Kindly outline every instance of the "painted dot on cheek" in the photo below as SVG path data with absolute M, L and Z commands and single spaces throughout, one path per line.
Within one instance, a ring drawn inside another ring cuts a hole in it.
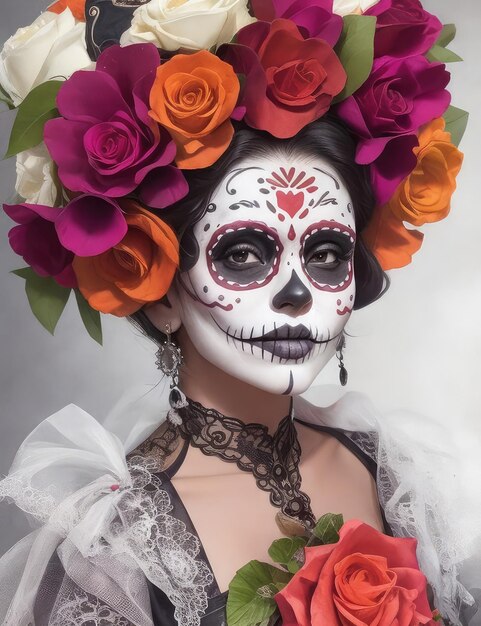
M 341 305 L 341 301 L 339 298 L 337 301 L 337 305 L 340 306 Z
M 204 232 L 207 232 L 210 228 L 210 224 L 206 224 L 204 227 Z
M 223 301 L 224 300 L 224 296 L 223 295 L 219 295 L 218 298 L 219 301 Z
M 258 180 L 257 178 L 257 182 L 260 184 L 264 184 L 265 180 L 263 178 L 259 178 Z
M 285 220 L 285 216 L 282 214 L 278 214 L 278 218 L 282 223 Z
M 350 295 L 350 301 L 354 300 L 353 299 L 353 295 Z
M 242 301 L 241 300 L 240 298 L 236 298 L 235 302 L 238 304 Z
M 208 288 L 209 287 L 205 286 L 203 288 L 204 293 L 207 293 L 208 292 Z

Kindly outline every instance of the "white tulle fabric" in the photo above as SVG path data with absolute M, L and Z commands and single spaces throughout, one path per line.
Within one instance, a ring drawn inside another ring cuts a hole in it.
M 153 432 L 165 418 L 168 408 L 168 389 L 162 384 L 150 389 L 129 391 L 101 424 L 73 403 L 43 421 L 21 445 L 8 476 L 0 482 L 0 496 L 13 500 L 39 527 L 18 543 L 0 561 L 0 621 L 6 626 L 72 626 L 113 624 L 117 626 L 152 626 L 147 580 L 164 591 L 175 607 L 175 616 L 179 626 L 198 626 L 207 605 L 207 591 L 214 577 L 199 556 L 200 543 L 171 512 L 169 496 L 142 457 L 126 459 L 126 455 Z M 460 606 L 474 601 L 468 590 L 480 585 L 476 578 L 481 570 L 481 498 L 475 503 L 472 489 L 467 495 L 466 485 L 481 485 L 481 472 L 476 462 L 466 463 L 467 450 L 455 447 L 454 440 L 425 418 L 401 413 L 381 417 L 365 396 L 351 391 L 329 406 L 317 406 L 300 397 L 295 400 L 294 413 L 299 419 L 345 430 L 378 464 L 378 487 L 380 503 L 396 536 L 417 537 L 419 563 L 434 590 L 436 607 L 457 626 L 466 626 L 459 618 Z M 51 574 L 56 560 L 62 572 L 61 582 Z M 322 403 L 323 391 L 312 391 L 317 404 Z M 468 561 L 471 568 L 461 568 Z

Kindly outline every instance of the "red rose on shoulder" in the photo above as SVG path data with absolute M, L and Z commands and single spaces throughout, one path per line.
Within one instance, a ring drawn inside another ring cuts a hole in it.
M 406 626 L 435 625 L 427 596 L 426 579 L 419 569 L 416 554 L 417 540 L 409 538 L 395 538 L 384 535 L 363 522 L 352 520 L 342 526 L 338 543 L 305 548 L 305 564 L 275 598 L 281 613 L 283 626 Z
M 330 45 L 323 40 L 314 38 L 305 39 L 292 20 L 277 19 L 270 23 L 259 21 L 241 29 L 236 37 L 236 43 L 223 46 L 219 52 L 220 56 L 234 67 L 235 72 L 246 77 L 240 104 L 246 108 L 245 122 L 252 127 L 266 131 L 279 138 L 292 137 L 307 124 L 319 118 L 327 112 L 334 96 L 341 92 L 346 82 L 346 73 L 339 59 Z

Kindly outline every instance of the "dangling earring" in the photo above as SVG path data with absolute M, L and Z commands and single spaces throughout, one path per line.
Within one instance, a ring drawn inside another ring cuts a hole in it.
M 171 377 L 169 400 L 171 408 L 167 414 L 167 418 L 173 425 L 181 425 L 182 419 L 178 412 L 179 409 L 189 406 L 185 394 L 178 388 L 179 380 L 179 367 L 183 364 L 183 359 L 181 351 L 179 347 L 173 343 L 171 336 L 171 328 L 170 324 L 166 324 L 165 328 L 166 340 L 159 348 L 156 353 L 156 365 L 164 374 Z
M 343 358 L 343 350 L 346 345 L 345 338 L 344 334 L 341 334 L 337 346 L 336 351 L 337 349 L 336 356 L 339 361 L 339 379 L 342 386 L 346 386 L 348 378 L 348 373 L 344 365 Z

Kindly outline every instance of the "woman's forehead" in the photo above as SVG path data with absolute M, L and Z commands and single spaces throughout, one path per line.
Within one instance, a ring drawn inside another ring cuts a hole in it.
M 328 162 L 322 158 L 300 156 L 288 157 L 277 153 L 268 156 L 242 160 L 227 172 L 212 195 L 206 214 L 202 221 L 204 228 L 208 222 L 210 227 L 241 220 L 261 220 L 276 229 L 300 233 L 313 223 L 322 220 L 331 220 L 345 225 L 355 231 L 355 223 L 351 197 L 340 176 Z

